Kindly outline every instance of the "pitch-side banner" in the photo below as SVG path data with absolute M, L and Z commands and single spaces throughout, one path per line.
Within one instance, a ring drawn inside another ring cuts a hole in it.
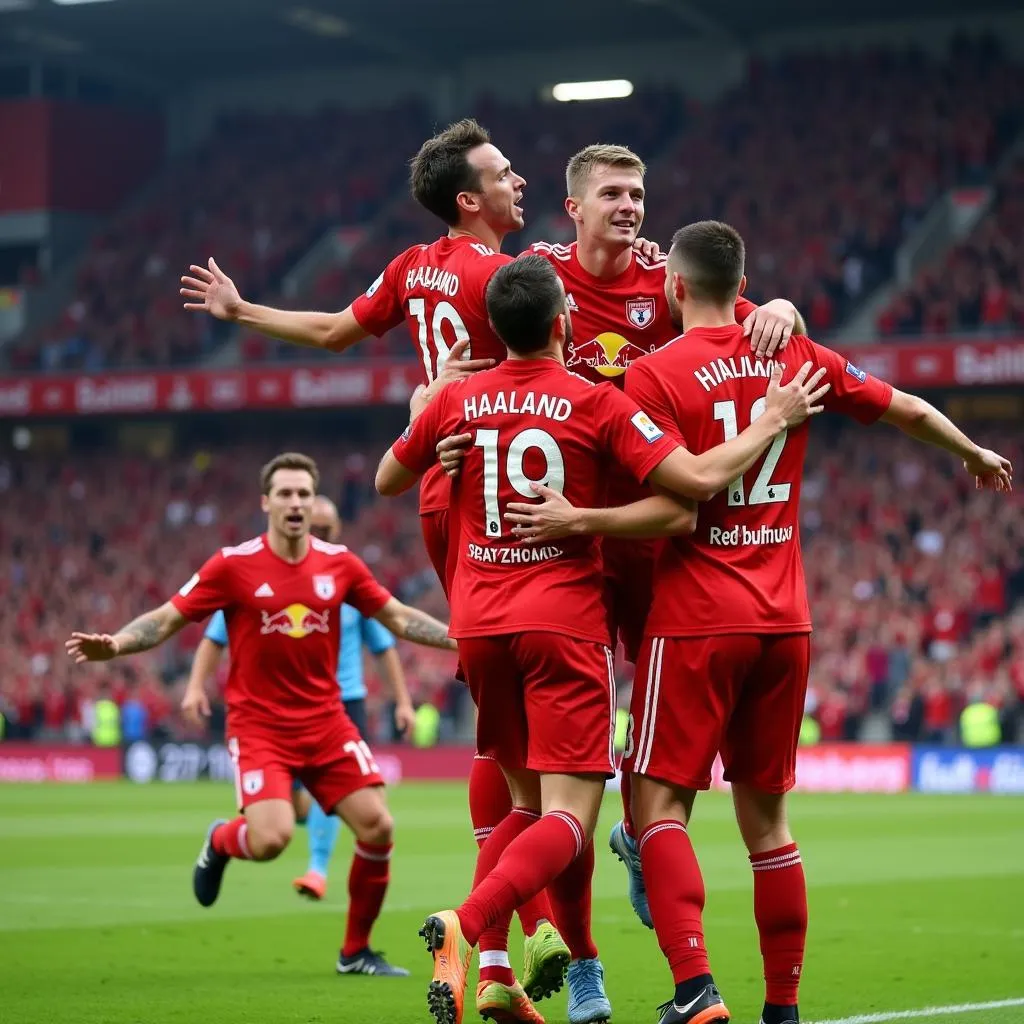
M 255 367 L 230 370 L 152 371 L 81 375 L 0 377 L 0 417 L 166 413 L 274 409 L 330 408 L 374 404 L 404 404 L 423 374 L 419 363 L 399 360 L 366 362 L 344 359 L 312 367 Z M 1024 338 L 966 343 L 937 341 L 852 347 L 842 350 L 855 366 L 904 388 L 968 387 L 1024 384 Z
M 121 776 L 121 752 L 119 748 L 98 748 L 83 746 L 7 742 L 0 744 L 0 782 L 47 782 L 86 783 L 104 779 L 115 779 Z
M 226 782 L 234 780 L 235 768 L 229 750 L 223 743 L 202 744 L 172 742 L 154 743 L 140 741 L 128 745 L 124 751 L 123 764 L 124 774 L 130 781 L 142 784 L 158 782 L 170 783 L 191 782 L 203 779 Z M 444 746 L 422 749 L 401 745 L 389 746 L 373 746 L 374 757 L 386 782 L 393 785 L 405 779 L 442 780 L 467 780 L 472 763 L 474 749 L 463 746 Z M 0 757 L 6 748 L 0 745 Z
M 94 375 L 0 378 L 0 418 L 78 415 L 121 415 L 159 413 L 183 414 L 194 411 L 224 412 L 240 410 L 325 408 L 381 404 L 404 404 L 422 376 L 422 368 L 413 362 L 363 363 L 345 360 L 322 367 L 256 368 L 225 371 L 198 370 L 186 372 L 124 372 Z

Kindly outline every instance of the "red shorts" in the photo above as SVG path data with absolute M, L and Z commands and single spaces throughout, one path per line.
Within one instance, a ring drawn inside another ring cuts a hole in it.
M 431 512 L 421 513 L 420 517 L 422 534 L 428 555 L 447 597 L 450 595 L 448 582 L 450 574 L 449 561 L 449 513 L 447 508 Z
M 657 553 L 661 543 L 657 541 L 605 538 L 602 543 L 605 580 L 605 600 L 609 615 L 609 627 L 613 641 L 622 642 L 626 659 L 635 665 L 643 641 L 646 621 L 653 597 L 653 581 Z
M 615 678 L 611 652 L 604 645 L 551 632 L 538 631 L 487 637 L 459 639 L 460 659 L 479 713 L 477 723 L 477 754 L 496 759 L 504 768 L 533 770 L 541 773 L 614 775 Z
M 324 726 L 308 734 L 285 736 L 264 726 L 256 728 L 228 725 L 228 748 L 234 763 L 237 802 L 240 810 L 267 799 L 291 800 L 293 779 L 298 778 L 326 813 L 331 813 L 340 801 L 361 788 L 384 785 L 384 781 L 370 749 L 352 722 L 342 713 Z
M 796 753 L 808 679 L 810 634 L 739 634 L 704 637 L 647 638 L 642 648 L 632 692 L 629 735 L 623 769 L 690 789 L 708 789 L 716 754 L 721 753 L 727 781 L 746 783 L 768 793 L 784 793 L 794 786 Z

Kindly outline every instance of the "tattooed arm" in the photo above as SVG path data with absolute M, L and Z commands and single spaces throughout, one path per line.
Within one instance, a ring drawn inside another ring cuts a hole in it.
M 112 635 L 74 632 L 65 645 L 67 653 L 77 664 L 89 661 L 102 661 L 147 650 L 159 645 L 184 627 L 189 621 L 168 601 L 158 608 L 136 618 Z
M 373 617 L 397 636 L 415 643 L 455 651 L 458 643 L 448 636 L 448 626 L 424 612 L 406 605 L 392 597 L 377 614 Z

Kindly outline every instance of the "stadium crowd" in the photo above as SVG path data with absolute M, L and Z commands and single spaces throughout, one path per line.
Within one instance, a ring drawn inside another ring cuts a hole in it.
M 950 252 L 944 263 L 924 270 L 908 289 L 896 296 L 883 312 L 878 323 L 880 332 L 886 335 L 940 334 L 981 330 L 997 333 L 1024 329 L 1024 266 L 1021 262 L 1019 240 L 1024 232 L 1024 158 L 1016 158 L 998 177 L 991 209 L 967 238 Z
M 528 229 L 518 241 L 568 241 L 572 228 L 561 212 L 566 157 L 595 139 L 627 144 L 649 160 L 647 235 L 665 244 L 675 228 L 689 220 L 718 215 L 739 228 L 754 256 L 750 270 L 752 297 L 788 296 L 806 313 L 812 331 L 822 337 L 870 290 L 890 275 L 895 248 L 937 197 L 953 184 L 983 184 L 1018 129 L 1024 89 L 1024 69 L 1003 57 L 994 38 L 958 39 L 943 61 L 915 51 L 789 57 L 777 63 L 754 63 L 746 82 L 714 103 L 701 106 L 668 89 L 638 91 L 630 100 L 585 104 L 478 102 L 472 110 L 527 181 Z M 174 164 L 96 237 L 80 268 L 74 296 L 56 321 L 20 341 L 5 354 L 13 369 L 45 370 L 191 364 L 209 355 L 227 335 L 221 324 L 179 315 L 177 276 L 192 260 L 214 253 L 248 299 L 338 309 L 364 289 L 398 250 L 437 233 L 435 224 L 403 197 L 406 163 L 431 124 L 425 110 L 413 102 L 380 114 L 327 110 L 314 115 L 238 115 L 223 119 L 208 144 Z M 304 296 L 280 296 L 282 274 L 329 227 L 363 226 L 383 211 L 344 263 L 327 270 Z M 247 360 L 296 358 L 292 347 L 249 336 L 242 345 Z M 360 354 L 412 354 L 405 329 L 359 347 Z
M 856 739 L 881 723 L 896 738 L 951 741 L 964 701 L 981 696 L 1000 706 L 1006 740 L 1016 737 L 1024 701 L 1024 520 L 1021 497 L 976 492 L 952 460 L 881 428 L 869 432 L 823 424 L 813 433 L 802 503 L 804 559 L 815 626 L 808 710 L 820 723 L 823 739 Z M 257 534 L 265 524 L 257 502 L 244 500 L 268 451 L 240 441 L 163 459 L 76 454 L 55 460 L 8 455 L 0 464 L 0 545 L 6 570 L 0 581 L 0 701 L 10 737 L 80 738 L 88 734 L 88 709 L 101 690 L 143 706 L 146 731 L 177 738 L 193 736 L 176 711 L 200 628 L 191 626 L 157 652 L 122 662 L 76 670 L 62 654 L 69 623 L 116 627 L 165 599 L 216 548 Z M 384 438 L 374 451 L 334 443 L 310 448 L 324 470 L 324 491 L 336 499 L 345 520 L 344 541 L 360 554 L 387 588 L 444 619 L 448 611 L 422 546 L 414 495 L 397 502 L 378 502 L 370 481 Z M 472 724 L 463 686 L 453 681 L 453 656 L 408 644 L 399 645 L 414 702 L 433 701 L 442 712 L 449 736 Z M 1024 458 L 1024 434 L 995 426 L 977 437 L 999 445 L 1018 465 Z M 371 708 L 378 729 L 384 727 L 380 690 L 371 689 Z
M 103 369 L 111 367 L 179 365 L 198 362 L 224 339 L 216 324 L 181 316 L 176 287 L 177 274 L 198 254 L 216 251 L 249 294 L 263 294 L 332 224 L 358 225 L 369 221 L 405 179 L 405 164 L 395 158 L 395 139 L 419 138 L 430 125 L 424 108 L 414 101 L 383 111 L 322 110 L 306 117 L 287 113 L 223 116 L 208 143 L 174 162 L 95 236 L 79 267 L 73 297 L 56 321 L 21 341 L 6 354 L 13 370 Z

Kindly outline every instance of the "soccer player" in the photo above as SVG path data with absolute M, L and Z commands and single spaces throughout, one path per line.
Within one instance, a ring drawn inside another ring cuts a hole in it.
M 761 460 L 701 507 L 694 535 L 668 541 L 659 558 L 653 602 L 638 666 L 624 770 L 633 771 L 633 810 L 654 925 L 676 985 L 673 999 L 660 1008 L 660 1024 L 709 1024 L 730 1018 L 711 974 L 703 933 L 704 884 L 686 829 L 697 791 L 709 788 L 714 758 L 721 754 L 753 871 L 755 920 L 759 932 L 766 988 L 761 1024 L 796 1024 L 807 923 L 806 885 L 800 854 L 787 824 L 785 793 L 793 787 L 797 744 L 807 682 L 811 623 L 800 552 L 798 508 L 808 429 L 804 426 L 779 434 Z M 626 394 L 644 405 L 656 422 L 694 452 L 706 451 L 762 415 L 769 375 L 777 367 L 753 357 L 735 317 L 735 299 L 744 282 L 744 244 L 735 229 L 717 222 L 700 222 L 677 232 L 669 254 L 666 299 L 684 335 L 671 345 L 636 362 L 626 375 Z M 787 354 L 827 369 L 832 388 L 824 405 L 867 425 L 881 419 L 915 438 L 957 454 L 979 487 L 1009 491 L 1013 466 L 998 454 L 980 448 L 928 402 L 895 389 L 806 337 L 793 335 Z M 564 531 L 587 534 L 598 516 L 601 530 L 636 528 L 637 506 L 608 510 L 568 510 L 564 498 L 546 491 L 545 508 L 515 505 L 521 535 L 547 547 Z M 532 515 L 543 516 L 543 525 L 521 525 Z
M 575 154 L 567 163 L 565 208 L 576 228 L 576 241 L 569 245 L 533 244 L 532 251 L 548 259 L 562 280 L 573 319 L 574 337 L 566 353 L 566 366 L 592 382 L 610 381 L 620 386 L 632 361 L 669 343 L 677 334 L 665 296 L 665 257 L 650 258 L 634 249 L 645 214 L 644 162 L 629 149 L 618 145 L 591 145 Z M 652 597 L 654 565 L 659 541 L 608 537 L 603 544 L 608 604 L 612 619 L 613 641 L 621 640 L 627 661 L 636 662 Z M 772 356 L 777 348 L 785 348 L 793 329 L 806 330 L 792 302 L 777 298 L 760 307 L 738 295 L 735 306 L 736 320 L 743 324 L 755 352 Z M 623 819 L 612 828 L 609 845 L 628 870 L 630 901 L 644 925 L 652 927 L 630 812 L 630 778 L 622 775 Z M 650 492 L 619 470 L 609 481 L 608 504 L 625 505 Z
M 635 475 L 692 498 L 706 497 L 755 460 L 787 422 L 802 422 L 812 407 L 817 379 L 804 383 L 807 367 L 789 392 L 773 388 L 769 423 L 754 423 L 742 436 L 697 459 L 669 440 L 635 403 L 611 386 L 596 387 L 566 370 L 562 352 L 571 341 L 571 321 L 562 284 L 546 260 L 531 254 L 498 270 L 487 287 L 487 312 L 509 351 L 506 363 L 443 388 L 382 460 L 375 482 L 381 494 L 401 494 L 436 463 L 436 443 L 449 436 L 469 435 L 473 447 L 452 490 L 452 508 L 462 528 L 457 566 L 452 576 L 452 635 L 459 639 L 460 657 L 478 708 L 477 750 L 494 757 L 507 776 L 515 807 L 481 847 L 473 895 L 458 909 L 429 917 L 423 930 L 436 960 L 429 1005 L 438 1024 L 460 1022 L 471 947 L 481 944 L 481 972 L 476 1005 L 480 1013 L 531 1021 L 525 991 L 516 983 L 504 950 L 509 917 L 514 907 L 546 887 L 570 948 L 588 943 L 590 865 L 582 855 L 591 840 L 606 777 L 614 772 L 614 677 L 598 544 L 592 539 L 531 548 L 518 544 L 503 521 L 503 507 L 541 481 L 566 494 L 601 498 L 606 468 L 617 462 Z M 647 500 L 658 508 L 660 534 L 687 531 L 695 525 L 692 509 L 660 494 Z M 608 1020 L 612 1010 L 605 997 L 603 1006 L 571 1020 Z
M 395 728 L 402 733 L 414 725 L 415 714 L 405 683 L 404 675 L 393 636 L 375 620 L 366 618 L 350 605 L 341 608 L 341 633 L 337 673 L 341 699 L 346 713 L 363 739 L 369 741 L 365 700 L 367 692 L 363 670 L 363 647 L 374 655 L 379 673 L 393 696 Z M 326 896 L 328 865 L 338 838 L 341 822 L 337 816 L 326 814 L 301 785 L 295 783 L 292 798 L 297 821 L 307 826 L 309 861 L 307 871 L 293 882 L 294 889 L 316 901 Z M 206 698 L 206 683 L 213 675 L 228 645 L 227 623 L 223 610 L 218 610 L 211 618 L 194 656 L 185 701 L 205 714 L 210 710 Z M 310 535 L 335 544 L 340 540 L 342 528 L 336 505 L 326 496 L 318 495 L 313 502 Z
M 370 335 L 381 335 L 406 321 L 423 363 L 424 384 L 436 386 L 504 359 L 505 348 L 488 324 L 484 292 L 492 274 L 512 258 L 499 252 L 505 236 L 523 228 L 522 194 L 526 184 L 479 124 L 465 118 L 425 142 L 411 163 L 411 190 L 416 201 L 446 225 L 446 234 L 431 243 L 414 245 L 393 259 L 363 295 L 337 313 L 284 311 L 244 301 L 231 281 L 211 258 L 207 269 L 194 264 L 181 283 L 186 310 L 204 311 L 272 337 L 340 353 Z M 519 911 L 526 941 L 524 987 L 542 996 L 560 988 L 567 949 L 549 923 L 550 911 L 543 894 Z M 426 548 L 443 587 L 447 590 L 449 486 L 442 470 L 437 466 L 425 475 L 420 492 L 421 523 Z M 469 803 L 476 841 L 481 844 L 512 807 L 506 782 L 492 759 L 476 757 L 469 778 Z M 570 975 L 570 998 L 588 999 L 592 986 Z M 448 359 L 452 352 L 473 358 Z
M 156 647 L 185 626 L 222 608 L 225 612 L 230 640 L 230 672 L 226 688 L 228 746 L 236 766 L 236 796 L 242 813 L 231 822 L 219 820 L 211 824 L 194 868 L 193 889 L 199 904 L 210 907 L 218 897 L 225 868 L 231 859 L 273 861 L 291 841 L 295 819 L 290 796 L 293 777 L 298 777 L 325 811 L 337 814 L 355 834 L 355 851 L 349 878 L 349 905 L 345 937 L 336 968 L 342 973 L 400 976 L 408 972 L 392 965 L 370 947 L 371 929 L 380 912 L 388 884 L 393 829 L 381 777 L 371 751 L 338 701 L 337 667 L 341 608 L 346 602 L 402 639 L 456 651 L 445 624 L 398 601 L 375 580 L 363 562 L 345 547 L 310 537 L 310 520 L 319 477 L 315 462 L 304 454 L 281 453 L 261 471 L 262 507 L 268 518 L 267 533 L 213 555 L 169 601 L 111 634 L 73 632 L 65 647 L 74 662 L 103 661 Z M 201 721 L 199 696 L 183 707 L 186 713 Z

